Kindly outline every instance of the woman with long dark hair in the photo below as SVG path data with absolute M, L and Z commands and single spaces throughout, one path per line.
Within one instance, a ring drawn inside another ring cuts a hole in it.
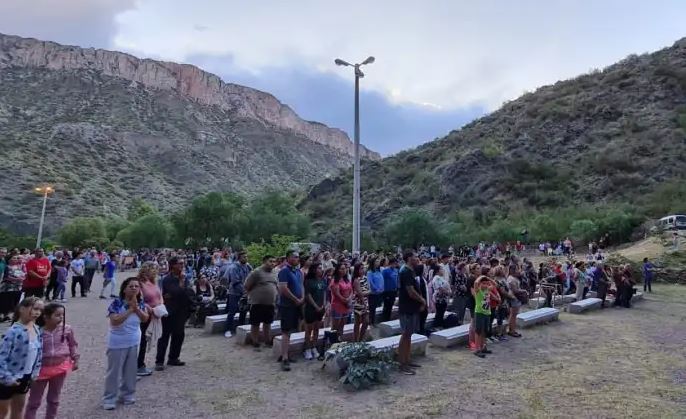
M 139 278 L 135 277 L 129 277 L 122 283 L 118 297 L 114 299 L 108 308 L 109 327 L 107 357 L 107 371 L 105 379 L 105 388 L 103 396 L 103 409 L 108 410 L 114 410 L 119 396 L 125 405 L 135 404 L 135 394 L 138 350 L 141 337 L 140 323 L 149 321 L 149 309 L 144 305 L 141 295 Z
M 352 284 L 348 276 L 348 270 L 345 261 L 340 261 L 334 273 L 332 281 L 330 286 L 332 298 L 331 308 L 332 330 L 337 332 L 341 337 L 344 326 L 351 313 L 352 297 Z
M 323 275 L 323 269 L 321 263 L 313 263 L 309 267 L 304 280 L 305 301 L 304 306 L 305 334 L 304 356 L 307 361 L 316 358 L 323 358 L 323 354 L 321 354 L 316 350 L 316 346 L 318 339 L 319 330 L 322 326 L 322 322 L 326 307 L 326 301 L 325 296 L 327 285 Z
M 370 293 L 369 283 L 365 274 L 365 269 L 363 264 L 359 262 L 353 267 L 353 286 L 355 299 L 354 300 L 354 312 L 355 316 L 354 323 L 354 341 L 359 342 L 364 339 L 368 327 L 370 314 L 368 297 Z

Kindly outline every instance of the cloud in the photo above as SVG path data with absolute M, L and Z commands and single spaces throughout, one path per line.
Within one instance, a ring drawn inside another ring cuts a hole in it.
M 187 61 L 232 82 L 245 85 L 269 92 L 298 112 L 300 116 L 306 119 L 324 122 L 328 125 L 342 128 L 352 137 L 354 122 L 353 104 L 354 92 L 352 78 L 347 80 L 332 74 L 291 68 L 277 67 L 264 68 L 258 75 L 243 71 L 236 67 L 234 58 L 230 56 L 217 56 L 199 55 L 188 57 Z M 363 89 L 360 96 L 361 124 L 361 142 L 369 148 L 386 156 L 444 135 L 481 115 L 486 111 L 482 108 L 451 110 L 436 109 L 432 106 L 417 105 L 405 103 L 394 103 L 381 93 Z
M 135 7 L 117 16 L 118 31 L 113 45 L 148 55 L 183 61 L 194 55 L 232 55 L 235 67 L 256 76 L 273 67 L 309 69 L 347 79 L 350 75 L 331 64 L 336 56 L 353 62 L 373 54 L 378 59 L 366 72 L 364 88 L 382 94 L 394 103 L 414 103 L 449 109 L 481 107 L 494 110 L 503 102 L 539 86 L 610 64 L 631 53 L 653 50 L 670 44 L 685 33 L 686 3 L 676 0 L 646 2 L 638 0 L 577 1 L 573 2 L 535 0 L 460 2 L 449 0 L 422 2 L 411 0 L 391 0 L 332 2 L 305 0 L 294 2 L 267 0 L 256 2 L 230 1 L 140 0 Z M 200 21 L 208 30 L 198 31 L 193 28 Z
M 112 38 L 115 34 L 114 18 L 117 14 L 134 6 L 134 0 L 0 0 L 0 32 L 8 34 L 30 37 L 86 47 L 109 47 Z

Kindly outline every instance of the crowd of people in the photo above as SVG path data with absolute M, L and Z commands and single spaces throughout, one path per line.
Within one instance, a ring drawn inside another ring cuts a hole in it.
M 232 339 L 238 326 L 250 322 L 250 341 L 256 351 L 272 345 L 271 324 L 276 319 L 280 320 L 282 348 L 279 360 L 282 370 L 289 371 L 294 360 L 289 352 L 290 335 L 304 331 L 304 360 L 323 359 L 326 346 L 343 338 L 346 323 L 353 324 L 352 341 L 368 340 L 370 330 L 380 321 L 390 321 L 396 304 L 401 331 L 398 358 L 401 373 L 413 376 L 419 366 L 410 357 L 411 336 L 415 333 L 430 334 L 432 330 L 464 324 L 466 310 L 470 313 L 469 347 L 479 359 L 492 353 L 492 344 L 521 336 L 517 328 L 517 313 L 534 293 L 545 297 L 545 305 L 552 305 L 555 295 L 573 294 L 580 301 L 592 290 L 604 301 L 613 293 L 615 306 L 630 307 L 636 281 L 630 266 L 610 266 L 595 257 L 575 262 L 570 251 L 562 262 L 553 257 L 536 267 L 530 260 L 517 256 L 524 246 L 511 247 L 479 244 L 441 252 L 436 246 L 420 246 L 418 250 L 379 253 L 319 252 L 307 255 L 291 251 L 284 255 L 265 255 L 260 266 L 254 269 L 248 262 L 246 252 L 229 250 L 168 250 L 108 253 L 90 249 L 58 250 L 46 255 L 41 248 L 34 252 L 0 249 L 0 321 L 13 321 L 0 345 L 0 416 L 22 417 L 26 394 L 30 393 L 24 417 L 34 418 L 46 390 L 47 418 L 57 416 L 60 391 L 68 373 L 78 369 L 78 347 L 73 329 L 66 324 L 67 295 L 88 297 L 96 271 L 103 272 L 103 282 L 99 298 L 111 300 L 108 305 L 107 367 L 102 408 L 112 411 L 118 404 L 135 404 L 136 380 L 154 373 L 146 364 L 146 354 L 155 348 L 154 371 L 186 365 L 181 359 L 186 327 L 203 324 L 206 316 L 218 313 L 218 302 L 226 301 L 226 339 Z M 646 260 L 643 267 L 644 285 L 650 292 L 654 266 Z M 125 278 L 117 288 L 116 272 L 131 269 L 136 273 Z M 319 340 L 319 329 L 330 327 L 323 345 Z M 435 313 L 432 328 L 427 327 L 428 313 Z M 71 277 L 70 294 L 66 291 Z

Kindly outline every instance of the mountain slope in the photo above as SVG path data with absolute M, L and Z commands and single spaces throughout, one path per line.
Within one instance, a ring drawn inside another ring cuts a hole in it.
M 473 122 L 441 139 L 376 162 L 363 164 L 361 179 L 363 227 L 376 230 L 403 207 L 425 208 L 440 217 L 447 217 L 459 210 L 483 209 L 503 214 L 513 211 L 559 207 L 587 203 L 632 203 L 665 181 L 683 179 L 686 168 L 686 38 L 668 48 L 652 54 L 630 57 L 603 70 L 541 88 L 504 105 L 501 109 Z M 300 206 L 316 219 L 320 240 L 339 240 L 346 237 L 351 203 L 351 176 L 349 172 L 334 179 L 327 179 L 312 189 Z
M 123 53 L 73 47 L 0 34 L 0 164 L 8 181 L 0 191 L 0 225 L 21 232 L 35 231 L 41 199 L 31 194 L 33 187 L 42 182 L 55 183 L 57 191 L 48 210 L 51 227 L 77 215 L 124 214 L 131 198 L 141 197 L 168 211 L 174 210 L 197 195 L 209 191 L 234 191 L 250 194 L 269 188 L 296 189 L 316 182 L 351 164 L 352 144 L 342 131 L 302 120 L 289 108 L 270 95 L 247 87 L 224 83 L 217 77 L 192 66 L 138 59 Z M 378 158 L 378 154 L 363 149 L 364 157 Z

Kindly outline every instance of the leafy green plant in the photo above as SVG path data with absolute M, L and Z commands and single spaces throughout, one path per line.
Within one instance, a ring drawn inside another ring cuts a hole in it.
M 388 382 L 390 370 L 394 365 L 393 354 L 393 349 L 383 350 L 378 350 L 366 343 L 362 342 L 341 343 L 333 348 L 337 353 L 337 359 L 339 363 L 345 365 L 343 373 L 339 381 L 345 385 L 347 385 L 356 390 L 366 389 L 375 384 L 384 383 Z

